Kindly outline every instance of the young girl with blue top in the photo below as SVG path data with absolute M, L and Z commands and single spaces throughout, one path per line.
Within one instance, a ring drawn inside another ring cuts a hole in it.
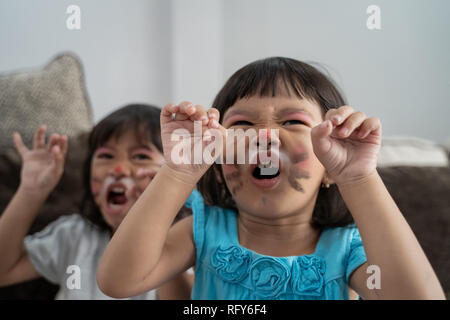
M 379 119 L 370 117 L 347 106 L 333 82 L 311 65 L 292 59 L 275 57 L 253 62 L 234 73 L 219 93 L 210 109 L 187 102 L 166 105 L 161 112 L 161 127 L 165 164 L 131 209 L 109 243 L 99 264 L 97 279 L 100 289 L 108 295 L 119 298 L 133 296 L 157 287 L 191 267 L 195 267 L 195 282 L 191 294 L 193 299 L 349 299 L 349 287 L 365 299 L 441 299 L 445 297 L 438 280 L 415 236 L 388 192 L 376 170 L 377 156 L 381 143 L 381 125 Z M 252 129 L 257 132 L 256 140 L 245 139 L 245 150 L 250 150 L 253 143 L 261 146 L 266 140 L 266 157 L 275 146 L 274 162 L 267 164 L 258 150 L 254 164 L 247 157 L 245 163 L 224 161 L 193 163 L 175 161 L 180 141 L 173 134 L 183 130 L 194 145 L 209 146 L 212 142 L 211 131 L 215 139 L 224 139 L 227 151 L 214 153 L 215 160 L 229 152 L 228 145 L 238 148 L 236 142 L 230 140 L 231 129 L 246 133 Z M 193 216 L 184 219 L 171 227 L 175 215 L 185 203 L 192 208 Z M 202 124 L 200 135 L 195 130 L 195 123 Z

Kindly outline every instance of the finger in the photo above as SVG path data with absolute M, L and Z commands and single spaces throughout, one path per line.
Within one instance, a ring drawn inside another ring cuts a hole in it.
M 349 137 L 364 121 L 367 117 L 363 112 L 354 112 L 348 117 L 346 119 L 340 126 L 335 129 L 335 131 L 339 137 Z
M 331 120 L 331 121 L 334 126 L 338 126 L 342 124 L 348 116 L 350 116 L 353 112 L 354 114 L 354 109 L 350 106 L 341 106 L 340 108 L 334 109 L 329 110 L 325 116 L 325 120 Z
M 173 103 L 167 103 L 163 108 L 161 112 L 164 116 L 171 116 L 171 114 L 179 111 L 179 107 L 172 104 Z
M 55 168 L 55 170 L 58 174 L 63 171 L 64 163 L 64 156 L 58 144 L 55 144 L 51 149 L 51 153 L 56 163 Z
M 197 105 L 195 106 L 196 112 L 190 116 L 190 119 L 193 121 L 202 121 L 203 126 L 204 125 L 208 124 L 209 121 L 207 113 L 204 107 L 200 105 Z
M 47 145 L 47 150 L 52 150 L 52 149 L 55 145 L 59 144 L 60 137 L 59 134 L 55 133 L 54 132 L 51 136 Z M 61 148 L 58 149 L 61 150 Z
M 369 134 L 374 133 L 381 135 L 381 122 L 379 118 L 371 117 L 372 118 L 367 118 L 362 124 L 360 127 L 357 137 L 360 139 L 365 139 Z
M 185 114 L 189 116 L 193 115 L 196 111 L 196 107 L 190 102 L 189 101 L 185 101 L 179 104 L 179 111 L 180 113 Z
M 213 107 L 209 108 L 207 112 L 208 116 L 209 119 L 213 118 L 217 120 L 218 122 L 220 118 L 220 112 L 215 108 L 211 108 Z
M 208 127 L 217 129 L 219 126 L 220 112 L 215 108 L 210 108 L 207 113 L 208 113 L 209 122 L 208 123 Z
M 14 132 L 13 135 L 13 140 L 15 147 L 19 154 L 23 157 L 23 156 L 29 149 L 25 146 L 23 142 L 20 134 L 16 132 Z
M 320 124 L 314 127 L 311 131 L 311 138 L 313 146 L 314 151 L 317 155 L 317 153 L 322 154 L 326 153 L 330 150 L 331 146 L 331 142 L 330 135 L 333 130 L 333 126 L 330 120 L 325 120 Z
M 64 136 L 61 136 L 59 144 L 60 147 L 64 156 L 67 154 L 68 146 L 68 137 L 66 135 L 62 135 Z
M 35 131 L 33 142 L 33 149 L 44 148 L 45 146 L 45 137 L 46 127 L 47 126 L 43 125 L 41 126 L 40 126 L 36 132 Z
M 172 120 L 172 114 L 176 114 L 179 110 L 179 107 L 172 104 L 173 103 L 168 103 L 168 104 L 164 106 L 161 112 L 161 120 L 166 122 Z

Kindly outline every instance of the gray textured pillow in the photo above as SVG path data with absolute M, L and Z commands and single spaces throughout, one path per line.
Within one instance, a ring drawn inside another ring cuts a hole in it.
M 46 124 L 48 135 L 55 132 L 72 137 L 90 130 L 93 124 L 92 113 L 84 81 L 83 68 L 77 57 L 68 53 L 64 53 L 57 56 L 43 68 L 28 70 L 0 75 L 0 149 L 13 146 L 12 137 L 12 132 L 17 131 L 22 135 L 25 144 L 31 146 L 32 138 L 35 131 L 41 124 Z

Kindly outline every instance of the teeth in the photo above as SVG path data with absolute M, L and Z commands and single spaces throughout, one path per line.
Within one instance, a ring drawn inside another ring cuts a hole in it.
M 125 191 L 125 189 L 121 187 L 116 187 L 112 189 L 113 192 L 118 193 L 124 193 Z

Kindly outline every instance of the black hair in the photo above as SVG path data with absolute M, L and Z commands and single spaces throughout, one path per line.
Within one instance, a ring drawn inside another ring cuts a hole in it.
M 280 57 L 272 57 L 253 62 L 236 71 L 225 84 L 215 98 L 212 106 L 220 112 L 220 122 L 222 122 L 224 113 L 240 99 L 254 96 L 269 97 L 274 97 L 282 91 L 289 95 L 293 94 L 301 99 L 306 99 L 316 102 L 321 108 L 322 116 L 329 110 L 346 104 L 342 95 L 334 82 L 313 66 L 295 59 Z M 328 188 L 321 188 L 317 198 L 311 224 L 315 229 L 322 229 L 328 227 L 338 227 L 345 226 L 353 222 L 353 218 L 347 208 L 338 190 L 337 186 L 333 184 Z M 207 204 L 237 210 L 234 200 L 224 181 L 223 175 L 218 164 L 214 163 L 200 180 L 197 187 Z
M 137 139 L 142 143 L 151 143 L 162 153 L 163 151 L 162 146 L 160 126 L 160 117 L 161 109 L 156 106 L 144 104 L 129 104 L 118 109 L 107 116 L 98 123 L 91 131 L 88 140 L 88 150 L 83 169 L 83 182 L 85 190 L 82 207 L 82 215 L 90 221 L 102 229 L 111 230 L 110 226 L 104 220 L 99 208 L 94 201 L 90 185 L 91 173 L 91 164 L 93 156 L 96 150 L 107 142 L 111 138 L 118 138 L 129 130 L 133 130 Z

